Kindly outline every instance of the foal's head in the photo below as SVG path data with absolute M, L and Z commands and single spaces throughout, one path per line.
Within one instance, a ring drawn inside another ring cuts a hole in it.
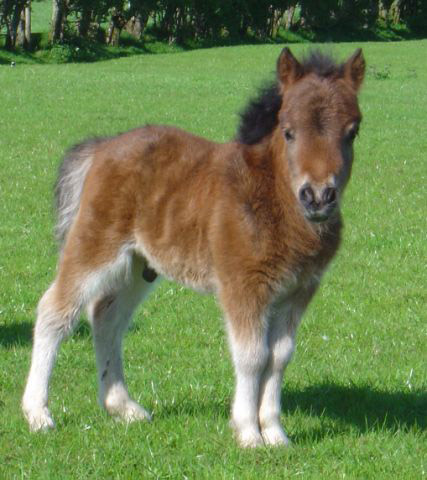
M 285 139 L 286 158 L 289 164 L 292 188 L 303 210 L 305 217 L 312 222 L 325 222 L 337 208 L 343 190 L 350 176 L 353 157 L 353 142 L 357 134 L 361 118 L 357 100 L 357 93 L 363 80 L 365 69 L 365 63 L 361 49 L 357 50 L 344 64 L 336 65 L 330 58 L 319 53 L 313 53 L 302 63 L 298 62 L 289 49 L 285 48 L 278 59 L 277 71 L 279 84 L 282 94 L 282 103 L 279 113 L 279 127 Z

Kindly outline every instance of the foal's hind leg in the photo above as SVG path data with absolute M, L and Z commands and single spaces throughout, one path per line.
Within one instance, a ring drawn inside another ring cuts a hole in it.
M 130 253 L 127 249 L 122 250 L 110 251 L 108 256 L 104 254 L 104 258 L 97 256 L 94 250 L 90 251 L 80 237 L 76 236 L 68 239 L 61 257 L 57 278 L 41 299 L 38 308 L 38 315 L 34 333 L 34 340 L 31 367 L 22 403 L 24 413 L 28 420 L 31 430 L 42 430 L 55 426 L 48 409 L 48 393 L 49 381 L 58 349 L 62 340 L 71 332 L 78 318 L 80 310 L 92 298 L 96 298 L 117 288 L 118 284 L 125 282 L 130 260 Z
M 76 291 L 71 285 L 67 289 L 62 278 L 57 278 L 40 300 L 37 313 L 37 320 L 34 332 L 34 337 L 31 366 L 22 402 L 22 408 L 32 431 L 43 430 L 54 427 L 54 423 L 48 408 L 48 393 L 49 381 L 59 346 L 62 341 L 72 330 L 78 318 L 81 305 L 81 301 Z
M 132 273 L 125 285 L 114 293 L 102 297 L 92 302 L 88 308 L 89 320 L 93 328 L 93 334 L 96 354 L 99 388 L 99 402 L 109 413 L 128 421 L 150 419 L 149 413 L 130 398 L 124 378 L 122 360 L 122 339 L 134 310 L 140 301 L 144 299 L 152 289 L 155 283 L 154 278 L 148 278 L 149 282 L 143 278 L 145 263 L 138 257 L 134 256 L 132 263 Z

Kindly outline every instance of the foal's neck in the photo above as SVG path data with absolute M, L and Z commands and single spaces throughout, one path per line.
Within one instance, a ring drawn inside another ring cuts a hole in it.
M 263 139 L 260 143 L 247 147 L 246 162 L 253 180 L 258 184 L 258 188 L 266 192 L 271 201 L 277 204 L 281 214 L 283 209 L 295 209 L 299 211 L 296 198 L 292 191 L 290 173 L 286 153 L 285 142 L 278 127 L 272 133 Z M 262 188 L 261 183 L 268 186 Z

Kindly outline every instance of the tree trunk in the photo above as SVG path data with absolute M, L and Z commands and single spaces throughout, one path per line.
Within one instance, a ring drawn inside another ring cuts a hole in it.
M 22 11 L 20 20 L 18 25 L 17 34 L 17 42 L 16 42 L 19 47 L 24 48 L 25 46 L 25 15 L 24 11 Z
M 52 21 L 50 37 L 51 39 L 51 43 L 55 43 L 64 40 L 64 31 L 66 16 L 66 5 L 64 0 L 53 0 L 52 9 Z
M 290 30 L 292 28 L 295 11 L 295 6 L 293 5 L 288 8 L 287 13 L 286 23 L 285 26 L 286 30 Z
M 21 13 L 20 22 L 19 20 L 17 35 L 17 44 L 21 47 L 27 49 L 30 47 L 31 41 L 31 6 L 29 1 L 25 6 Z
M 281 9 L 275 8 L 272 13 L 270 20 L 269 36 L 272 38 L 276 38 L 280 26 L 281 20 L 283 14 Z
M 116 9 L 114 9 L 112 13 L 106 39 L 107 44 L 111 46 L 119 46 L 120 36 L 121 32 L 126 23 L 124 16 L 121 12 Z
M 81 13 L 81 16 L 78 23 L 78 33 L 80 37 L 87 38 L 89 31 L 91 23 L 92 16 L 92 12 L 89 8 L 84 8 Z
M 115 23 L 113 19 L 111 19 L 109 24 L 108 26 L 106 42 L 107 42 L 107 45 L 114 46 L 118 46 L 119 42 L 120 33 L 117 29 Z
M 114 26 L 114 22 L 111 20 L 107 31 L 106 40 L 107 45 L 112 45 L 114 32 L 115 27 Z
M 6 14 L 3 19 L 6 27 L 6 31 L 5 48 L 11 50 L 15 48 L 17 41 L 18 33 L 18 29 L 20 24 L 21 18 L 21 14 L 24 6 L 22 2 L 17 1 L 13 7 L 11 14 L 11 18 Z
M 384 2 L 380 0 L 378 6 L 378 14 L 379 18 L 385 21 L 387 20 L 388 12 L 387 7 L 384 3 Z
M 128 33 L 137 39 L 141 39 L 143 33 L 147 24 L 149 16 L 149 11 L 147 10 L 142 13 L 138 13 L 130 18 L 130 20 L 126 23 L 125 28 Z
M 24 18 L 25 16 L 25 42 L 26 48 L 30 48 L 31 44 L 31 0 L 29 0 L 25 7 Z
M 139 39 L 142 33 L 142 29 L 141 22 L 139 16 L 132 16 L 128 22 L 126 23 L 125 30 L 132 36 Z
M 391 12 L 392 20 L 393 24 L 397 24 L 400 23 L 401 17 L 401 8 L 402 0 L 396 0 L 392 3 L 391 8 Z

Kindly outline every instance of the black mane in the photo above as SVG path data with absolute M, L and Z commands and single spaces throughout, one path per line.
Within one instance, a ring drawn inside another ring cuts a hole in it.
M 259 142 L 274 130 L 278 124 L 278 113 L 281 107 L 282 101 L 278 82 L 277 80 L 260 89 L 257 97 L 251 100 L 246 107 L 240 114 L 240 122 L 237 133 L 237 141 L 247 145 L 253 145 Z M 303 75 L 313 73 L 323 78 L 343 76 L 343 64 L 338 64 L 331 56 L 314 49 L 301 62 Z
M 237 140 L 243 144 L 252 145 L 259 142 L 274 130 L 278 123 L 278 113 L 281 107 L 282 99 L 277 81 L 260 89 L 258 96 L 250 101 L 244 110 L 240 115 L 241 119 L 237 134 Z

